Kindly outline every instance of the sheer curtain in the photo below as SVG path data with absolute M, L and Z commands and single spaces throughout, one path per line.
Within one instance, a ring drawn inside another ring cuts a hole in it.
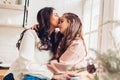
M 85 41 L 88 51 L 90 57 L 95 57 L 95 55 L 94 54 L 90 54 L 92 53 L 90 49 L 91 48 L 97 50 L 98 48 L 98 34 L 99 24 L 100 10 L 101 0 L 84 0 L 83 5 L 83 27 L 84 33 L 83 31 L 84 35 Z
M 108 49 L 110 49 L 114 47 L 114 43 L 112 37 L 113 39 L 112 34 L 113 30 L 115 30 L 115 26 L 120 27 L 118 24 L 114 24 L 109 21 L 111 21 L 115 19 L 116 20 L 120 20 L 120 0 L 84 0 L 83 3 L 83 24 L 84 36 L 88 51 L 88 53 L 92 53 L 90 49 L 90 48 L 104 52 Z M 116 32 L 117 36 L 119 33 L 117 34 Z

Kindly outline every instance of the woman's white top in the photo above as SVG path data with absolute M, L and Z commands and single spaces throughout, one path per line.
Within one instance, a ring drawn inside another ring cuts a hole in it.
M 36 30 L 27 30 L 24 34 L 21 44 L 19 52 L 19 56 L 16 61 L 12 64 L 9 70 L 9 73 L 13 73 L 14 75 L 15 80 L 23 80 L 24 75 L 28 74 L 31 75 L 42 78 L 47 78 L 49 80 L 52 78 L 53 74 L 47 67 L 46 65 L 53 56 L 52 52 L 49 50 L 39 50 L 37 47 L 37 46 L 40 41 L 40 39 L 38 37 L 36 32 L 34 31 Z

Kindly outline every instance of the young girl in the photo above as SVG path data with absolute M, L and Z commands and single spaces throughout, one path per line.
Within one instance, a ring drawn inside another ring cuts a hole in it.
M 59 24 L 60 31 L 64 36 L 61 41 L 58 47 L 57 52 L 54 56 L 54 57 L 50 62 L 50 64 L 48 64 L 48 68 L 55 74 L 62 74 L 68 72 L 73 68 L 76 69 L 76 70 L 87 66 L 85 60 L 85 56 L 86 58 L 87 53 L 84 41 L 82 34 L 82 25 L 81 21 L 77 15 L 72 13 L 67 13 L 63 14 L 63 15 L 60 20 L 60 26 Z M 67 77 L 66 78 L 67 80 Z

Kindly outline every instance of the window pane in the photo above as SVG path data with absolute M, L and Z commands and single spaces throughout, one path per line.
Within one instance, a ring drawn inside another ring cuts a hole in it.
M 91 5 L 92 0 L 86 0 L 84 6 L 83 11 L 84 9 L 83 14 L 83 26 L 84 30 L 83 28 L 84 31 L 83 32 L 85 33 L 90 31 L 90 27 L 91 15 L 91 7 L 92 3 Z
M 96 59 L 96 53 L 94 51 L 90 50 L 89 51 L 87 57 L 89 58 Z
M 90 31 L 90 14 L 85 14 L 85 16 L 83 20 L 84 20 L 83 23 L 83 32 L 86 33 Z
M 90 48 L 97 50 L 97 46 L 98 38 L 98 32 L 93 32 L 95 33 L 91 33 L 90 38 Z
M 90 44 L 89 40 L 90 34 L 86 35 L 84 35 L 84 39 L 85 41 L 86 47 L 88 54 L 87 53 L 87 58 L 91 58 L 95 59 L 96 57 L 95 53 L 89 49 Z
M 114 6 L 115 4 L 114 9 L 114 17 L 116 21 L 117 19 L 120 20 L 120 0 L 115 0 Z
M 92 18 L 91 31 L 98 29 L 98 28 L 99 22 L 98 24 L 99 20 L 100 8 L 100 0 L 93 0 L 92 15 Z
M 86 47 L 87 51 L 89 47 L 89 35 L 85 35 L 84 38 L 85 43 Z

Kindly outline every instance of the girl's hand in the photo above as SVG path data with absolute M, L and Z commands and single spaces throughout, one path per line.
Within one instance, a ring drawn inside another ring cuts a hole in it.
M 76 77 L 75 73 L 76 75 L 77 73 L 77 71 L 68 71 L 65 73 L 71 77 Z
M 58 74 L 53 76 L 53 80 L 55 79 L 56 80 L 67 80 L 71 78 L 68 74 L 64 73 L 66 74 Z

